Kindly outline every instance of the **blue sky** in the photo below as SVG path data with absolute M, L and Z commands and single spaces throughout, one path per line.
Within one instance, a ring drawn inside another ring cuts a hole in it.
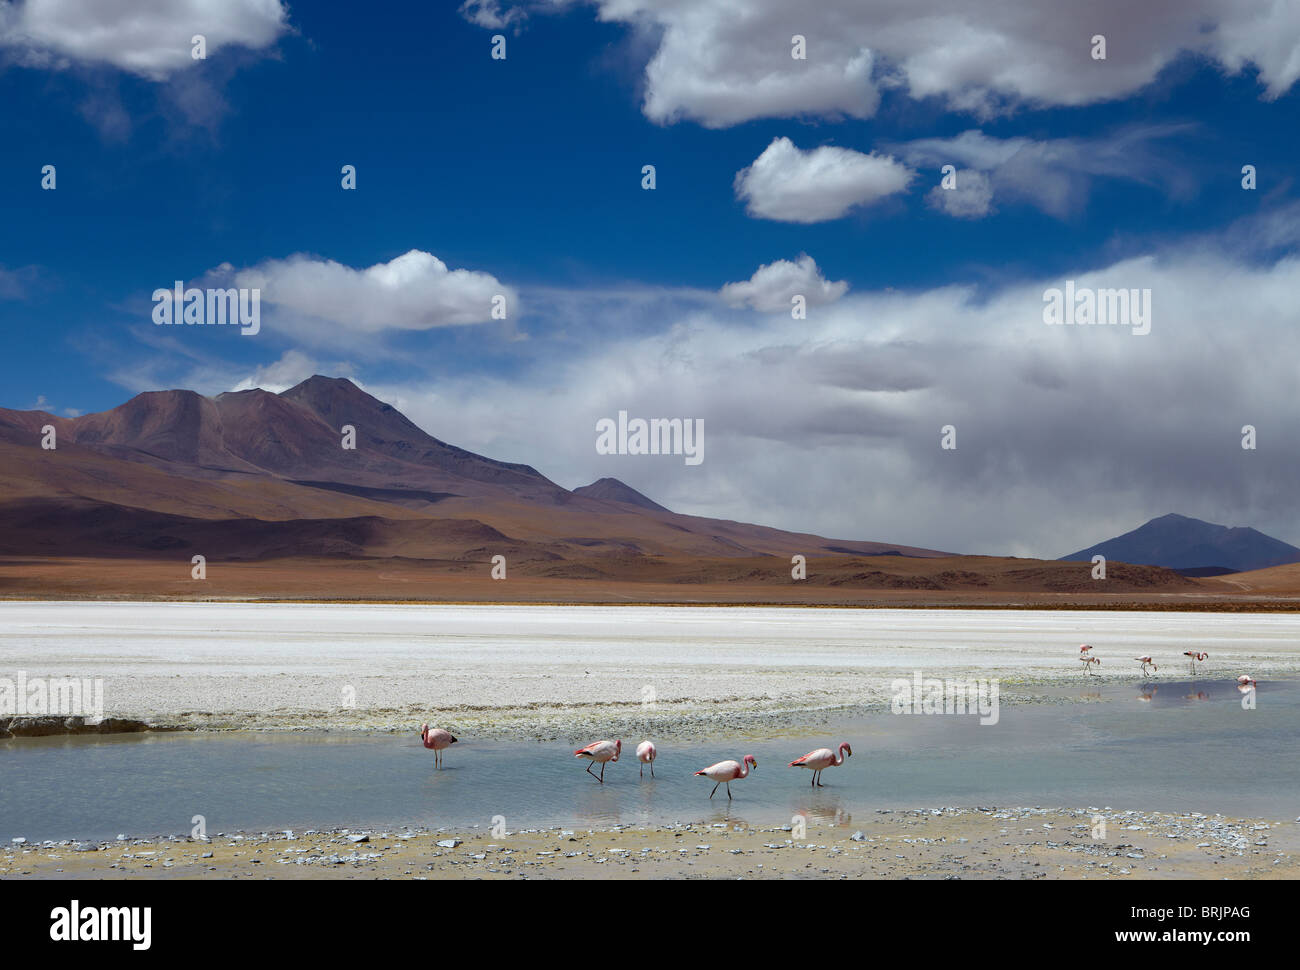
M 372 10 L 341 3 L 184 2 L 0 2 L 0 318 L 6 345 L 3 406 L 73 414 L 108 409 L 138 391 L 183 385 L 207 393 L 258 385 L 278 391 L 315 371 L 350 376 L 443 439 L 508 460 L 527 461 L 568 487 L 611 473 L 673 508 L 834 534 L 967 550 L 1058 556 L 1170 510 L 1265 529 L 1293 542 L 1294 369 L 1292 311 L 1266 294 L 1290 286 L 1295 247 L 1299 19 L 1265 2 L 1153 4 L 1144 16 L 1107 1 L 1088 16 L 998 18 L 994 4 L 923 2 L 939 19 L 931 37 L 892 5 L 835 4 L 803 15 L 769 3 L 636 10 L 638 3 L 413 4 Z M 1157 315 L 1151 335 L 1045 330 L 1035 306 L 1046 284 L 1092 273 L 1106 285 L 1154 288 Z M 240 275 L 263 282 L 263 331 L 253 338 L 225 328 L 155 328 L 150 318 L 154 288 Z M 596 456 L 591 423 L 620 409 L 705 418 L 712 450 L 699 470 L 668 459 Z M 358 273 L 415 251 L 470 274 L 478 292 L 509 292 L 507 321 L 419 310 L 461 283 L 424 259 L 374 294 Z M 806 253 L 813 269 L 799 290 L 830 280 L 839 294 L 792 321 L 788 293 L 757 278 L 742 306 L 719 291 Z M 955 216 L 936 189 L 945 158 L 982 193 Z M 1274 426 L 1251 467 L 1224 470 L 1245 422 Z M 962 438 L 955 455 L 938 453 L 939 426 L 953 422 Z M 368 301 L 364 327 L 321 309 Z M 120 28 L 129 13 L 158 20 L 146 38 Z M 205 61 L 189 58 L 189 36 L 205 32 L 212 42 Z M 107 27 L 98 47 L 74 27 L 96 17 Z M 1107 60 L 1089 57 L 1091 35 L 1107 33 Z M 791 35 L 808 36 L 808 60 L 790 58 Z M 340 189 L 341 165 L 356 165 L 358 189 Z M 754 166 L 754 197 L 738 192 L 738 174 Z M 1242 165 L 1258 167 L 1258 189 L 1242 190 Z M 44 164 L 57 166 L 57 190 L 40 189 Z M 1083 474 L 1090 497 L 1061 502 Z M 656 189 L 641 189 L 642 165 L 656 166 Z M 490 58 L 493 35 L 506 38 L 506 59 Z

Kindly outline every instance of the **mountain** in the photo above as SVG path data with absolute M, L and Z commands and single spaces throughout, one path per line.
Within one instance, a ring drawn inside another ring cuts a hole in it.
M 574 494 L 606 501 L 619 502 L 650 510 L 668 513 L 669 510 L 656 503 L 641 493 L 615 478 L 604 477 L 591 484 L 573 489 Z
M 189 557 L 191 553 L 232 561 L 311 556 L 481 562 L 502 551 L 529 568 L 572 562 L 574 576 L 619 569 L 621 564 L 673 557 L 724 559 L 771 556 L 941 556 L 940 552 L 880 542 L 830 539 L 731 521 L 675 514 L 613 478 L 570 492 L 527 465 L 495 460 L 439 440 L 347 379 L 315 376 L 279 394 L 259 389 L 205 396 L 184 389 L 143 393 L 108 411 L 67 419 L 43 412 L 0 409 L 0 555 L 127 558 Z M 58 446 L 48 451 L 40 444 L 45 426 L 54 427 Z M 353 429 L 354 447 L 345 447 L 344 427 Z
M 1133 531 L 1060 558 L 1069 561 L 1089 560 L 1095 555 L 1102 555 L 1109 561 L 1158 566 L 1205 575 L 1213 571 L 1246 571 L 1266 568 L 1300 561 L 1300 549 L 1250 528 L 1223 526 L 1176 514 L 1169 514 L 1151 520 Z

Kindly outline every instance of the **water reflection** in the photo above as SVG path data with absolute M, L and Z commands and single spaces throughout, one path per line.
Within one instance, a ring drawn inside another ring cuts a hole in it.
M 821 791 L 813 795 L 797 800 L 795 813 L 803 816 L 810 821 L 836 826 L 844 826 L 851 823 L 852 815 L 839 794 Z

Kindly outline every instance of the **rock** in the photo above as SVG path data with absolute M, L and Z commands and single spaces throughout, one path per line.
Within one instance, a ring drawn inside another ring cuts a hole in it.
M 348 838 L 351 843 L 367 843 L 370 841 L 368 835 L 349 835 Z
M 440 840 L 435 843 L 437 846 L 445 848 L 454 848 L 462 844 L 462 840 L 456 839 L 447 839 L 445 840 Z

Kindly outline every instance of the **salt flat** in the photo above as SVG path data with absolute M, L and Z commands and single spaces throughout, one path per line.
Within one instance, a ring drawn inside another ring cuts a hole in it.
M 1003 702 L 1031 699 L 1037 688 L 1084 681 L 1077 657 L 1079 642 L 1093 643 L 1104 679 L 1139 678 L 1135 655 L 1152 654 L 1164 675 L 1188 674 L 1182 650 L 1199 649 L 1210 654 L 1199 678 L 1228 682 L 1242 672 L 1263 677 L 1300 673 L 1300 615 L 1064 611 L 396 605 L 81 602 L 0 602 L 0 675 L 103 677 L 107 714 L 195 728 L 408 730 L 421 720 L 450 720 L 483 736 L 552 737 L 634 716 L 663 727 L 701 720 L 718 725 L 848 707 L 879 708 L 888 702 L 890 681 L 920 671 L 927 677 L 996 677 L 1003 680 Z

